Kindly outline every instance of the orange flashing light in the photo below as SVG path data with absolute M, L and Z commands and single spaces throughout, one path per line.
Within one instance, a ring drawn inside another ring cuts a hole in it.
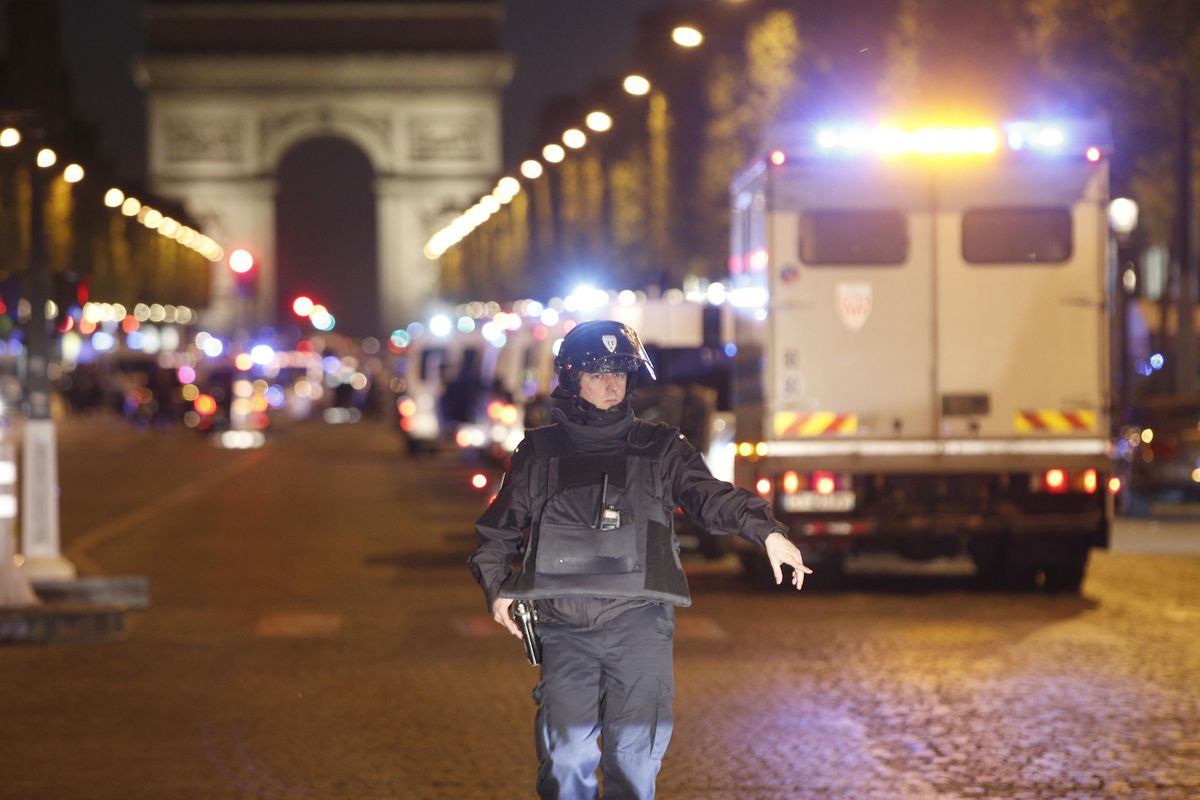
M 212 396 L 205 394 L 201 394 L 192 402 L 197 413 L 203 416 L 211 416 L 217 411 L 217 402 Z

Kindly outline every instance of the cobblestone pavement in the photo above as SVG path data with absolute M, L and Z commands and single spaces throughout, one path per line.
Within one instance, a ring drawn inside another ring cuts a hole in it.
M 463 565 L 483 495 L 467 488 L 468 470 L 449 459 L 404 460 L 390 430 L 375 425 L 294 427 L 254 454 L 218 451 L 183 433 L 136 433 L 113 423 L 61 430 L 65 551 L 89 570 L 150 576 L 153 606 L 130 617 L 130 632 L 118 643 L 0 648 L 0 798 L 67 800 L 71 798 L 298 798 L 460 800 L 533 797 L 532 690 L 537 672 L 524 663 L 520 645 L 490 621 Z M 825 594 L 753 588 L 729 564 L 704 562 L 691 568 L 694 605 L 678 615 L 676 734 L 660 779 L 660 797 L 681 800 L 793 800 L 797 798 L 1200 798 L 1200 557 L 1097 552 L 1081 597 L 982 593 L 956 577 L 857 577 L 844 592 Z

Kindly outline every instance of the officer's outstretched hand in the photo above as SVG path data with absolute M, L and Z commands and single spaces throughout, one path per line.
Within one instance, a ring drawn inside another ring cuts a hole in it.
M 812 570 L 804 565 L 800 550 L 782 532 L 774 531 L 765 540 L 766 551 L 773 571 L 776 584 L 781 584 L 783 577 L 781 564 L 789 564 L 793 569 L 792 583 L 799 591 L 803 585 L 804 575 L 811 574 Z
M 512 617 L 510 613 L 510 608 L 513 602 L 512 598 L 497 598 L 492 605 L 492 613 L 493 619 L 513 635 L 522 640 L 523 638 L 521 631 Z

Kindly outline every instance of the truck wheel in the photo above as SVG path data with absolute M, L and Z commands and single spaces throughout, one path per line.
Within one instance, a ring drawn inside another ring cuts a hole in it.
M 994 557 L 982 558 L 977 556 L 975 559 L 977 571 L 977 580 L 981 588 L 992 591 L 1031 591 L 1037 588 L 1038 569 L 1030 564 L 1010 561 L 1002 557 Z
M 1070 593 L 1074 594 L 1079 592 L 1085 575 L 1089 552 L 1085 547 L 1078 550 L 1063 554 L 1060 559 L 1045 566 L 1043 571 L 1045 591 L 1053 593 Z

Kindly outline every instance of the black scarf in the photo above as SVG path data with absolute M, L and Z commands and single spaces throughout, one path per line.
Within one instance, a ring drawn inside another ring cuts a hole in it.
M 618 449 L 626 440 L 636 418 L 627 400 L 607 410 L 602 410 L 580 398 L 575 398 L 575 406 L 569 415 L 558 408 L 552 410 L 551 417 L 559 423 L 573 444 L 580 450 L 586 452 L 600 452 Z

